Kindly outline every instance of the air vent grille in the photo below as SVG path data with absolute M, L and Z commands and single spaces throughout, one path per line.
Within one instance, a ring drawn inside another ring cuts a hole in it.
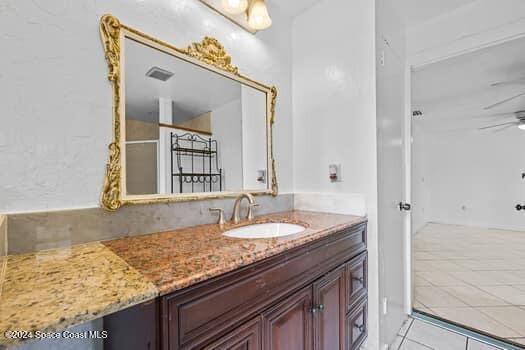
M 158 67 L 153 67 L 146 72 L 146 76 L 159 80 L 163 81 L 167 81 L 169 79 L 174 75 L 173 73 Z

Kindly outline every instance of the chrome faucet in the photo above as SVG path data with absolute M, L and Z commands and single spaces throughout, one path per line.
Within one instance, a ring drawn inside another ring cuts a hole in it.
M 236 199 L 234 204 L 232 218 L 231 220 L 236 224 L 240 222 L 240 206 L 243 199 L 246 198 L 248 199 L 249 205 L 248 209 L 247 218 L 250 221 L 254 219 L 253 208 L 259 206 L 255 202 L 254 196 L 248 193 L 241 193 Z

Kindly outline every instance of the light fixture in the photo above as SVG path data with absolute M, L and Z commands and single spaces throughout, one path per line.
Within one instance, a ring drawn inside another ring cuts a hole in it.
M 272 25 L 272 21 L 269 15 L 268 9 L 265 0 L 198 0 L 217 13 L 227 18 L 247 31 L 253 34 L 260 30 L 266 29 Z
M 525 132 L 525 121 L 521 120 L 520 121 L 519 125 L 518 123 L 518 127 L 520 130 L 524 130 Z
M 248 10 L 248 25 L 256 30 L 262 30 L 266 29 L 271 26 L 272 22 L 270 17 L 264 0 L 253 0 Z
M 222 6 L 225 12 L 232 15 L 236 15 L 244 13 L 247 9 L 248 7 L 248 0 L 222 0 Z

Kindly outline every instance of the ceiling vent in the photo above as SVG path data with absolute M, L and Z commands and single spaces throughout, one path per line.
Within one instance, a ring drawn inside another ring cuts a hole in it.
M 168 71 L 160 68 L 158 67 L 153 67 L 146 72 L 146 76 L 159 80 L 163 81 L 167 81 L 169 79 L 175 74 L 173 73 Z

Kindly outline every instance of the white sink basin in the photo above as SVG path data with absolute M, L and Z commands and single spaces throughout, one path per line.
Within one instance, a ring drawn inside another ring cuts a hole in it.
M 299 233 L 305 230 L 305 227 L 299 225 L 286 223 L 266 223 L 262 224 L 255 224 L 244 226 L 226 231 L 223 235 L 228 237 L 239 238 L 251 239 L 264 238 L 271 238 L 287 236 Z

